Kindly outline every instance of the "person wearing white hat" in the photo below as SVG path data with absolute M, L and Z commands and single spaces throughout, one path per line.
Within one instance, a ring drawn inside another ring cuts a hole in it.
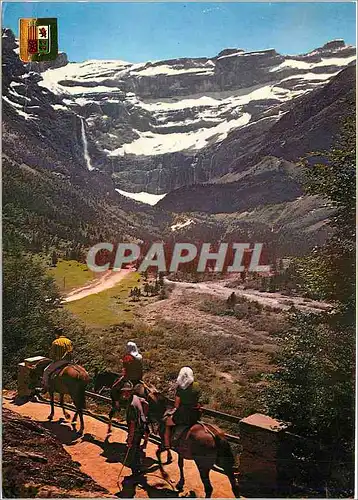
M 132 341 L 128 341 L 126 347 L 126 351 L 122 359 L 122 375 L 113 385 L 111 389 L 120 390 L 123 385 L 125 381 L 130 381 L 134 385 L 142 382 L 143 374 L 143 370 L 142 355 L 140 354 L 136 344 Z

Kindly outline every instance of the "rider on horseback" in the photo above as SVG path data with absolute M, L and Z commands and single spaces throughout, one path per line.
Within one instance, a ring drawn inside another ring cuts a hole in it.
M 134 385 L 135 385 L 141 382 L 143 377 L 143 373 L 142 356 L 139 352 L 137 347 L 135 343 L 131 341 L 127 343 L 126 352 L 122 360 L 123 367 L 122 372 L 122 376 L 113 385 L 112 389 L 121 390 L 121 389 L 126 381 L 130 381 Z
M 53 361 L 46 367 L 43 373 L 43 391 L 47 393 L 49 384 L 50 376 L 57 370 L 62 367 L 70 363 L 72 359 L 73 346 L 71 340 L 70 340 L 64 336 L 62 327 L 57 327 L 55 330 L 56 339 L 52 343 L 50 351 L 50 357 Z
M 139 352 L 136 344 L 131 341 L 127 343 L 126 349 L 126 353 L 122 359 L 123 367 L 122 372 L 125 380 L 129 380 L 135 385 L 141 381 L 143 377 L 142 355 Z
M 127 407 L 126 418 L 128 429 L 127 445 L 129 450 L 129 464 L 132 470 L 133 475 L 137 474 L 141 471 L 142 463 L 141 465 L 140 443 L 145 434 L 149 433 L 147 418 L 149 406 L 147 401 L 143 397 L 139 397 L 143 394 L 142 389 L 142 385 L 138 384 L 134 387 L 132 383 L 128 381 L 125 381 L 123 387 L 121 388 L 122 396 L 128 403 Z
M 164 437 L 164 446 L 167 450 L 170 448 L 171 434 L 172 427 L 179 424 L 186 425 L 190 427 L 196 423 L 197 423 L 200 418 L 200 406 L 199 402 L 200 396 L 200 386 L 194 379 L 193 370 L 189 367 L 183 367 L 180 371 L 177 380 L 177 388 L 175 398 L 174 412 L 166 418 L 165 423 L 166 425 Z

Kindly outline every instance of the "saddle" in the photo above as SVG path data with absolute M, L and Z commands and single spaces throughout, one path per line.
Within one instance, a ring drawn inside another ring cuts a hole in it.
M 188 459 L 192 459 L 191 451 L 190 446 L 190 439 L 189 439 L 194 427 L 198 425 L 203 427 L 203 429 L 213 437 L 215 441 L 224 437 L 225 435 L 221 430 L 214 425 L 199 421 L 191 426 L 181 424 L 174 426 L 171 437 L 171 448 L 180 453 L 184 458 Z
M 51 372 L 49 377 L 49 381 L 55 381 L 55 380 L 62 372 L 66 367 L 72 364 L 69 360 L 68 362 L 67 362 L 61 366 L 57 368 L 52 372 Z
M 176 408 L 167 408 L 163 416 L 163 420 L 167 419 L 169 417 L 173 416 L 175 414 L 176 410 Z

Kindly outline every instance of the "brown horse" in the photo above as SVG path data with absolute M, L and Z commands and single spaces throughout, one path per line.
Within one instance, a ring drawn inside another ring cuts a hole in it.
M 66 419 L 70 418 L 64 407 L 64 395 L 68 393 L 71 397 L 76 410 L 72 420 L 73 427 L 76 425 L 77 417 L 78 415 L 80 419 L 80 428 L 78 433 L 83 435 L 84 427 L 83 410 L 86 406 L 85 399 L 85 393 L 86 387 L 90 380 L 90 378 L 86 370 L 80 365 L 69 364 L 60 370 L 58 374 L 50 377 L 49 384 L 50 404 L 51 410 L 47 420 L 52 420 L 54 416 L 54 394 L 55 392 L 60 394 L 60 404 Z M 48 362 L 46 364 L 42 363 L 38 365 L 35 371 L 37 381 L 39 381 Z
M 239 498 L 239 487 L 234 470 L 235 466 L 235 460 L 230 445 L 226 439 L 224 433 L 215 426 L 209 424 L 197 423 L 182 433 L 173 449 L 178 453 L 178 464 L 180 472 L 180 479 L 176 486 L 179 491 L 183 490 L 185 480 L 184 475 L 184 459 L 194 460 L 199 471 L 202 482 L 204 486 L 206 497 L 211 497 L 213 489 L 209 477 L 210 471 L 215 464 L 223 469 L 229 480 L 235 497 Z M 151 420 L 159 423 L 159 430 L 162 444 L 164 441 L 164 435 L 165 425 L 163 418 L 168 406 L 168 401 L 163 395 L 156 391 L 151 390 L 148 395 L 149 409 L 149 416 Z M 157 452 L 157 458 L 162 476 L 167 478 L 167 474 L 164 470 L 161 459 L 161 454 L 163 451 L 163 446 L 159 446 Z M 168 452 L 168 462 L 172 456 Z

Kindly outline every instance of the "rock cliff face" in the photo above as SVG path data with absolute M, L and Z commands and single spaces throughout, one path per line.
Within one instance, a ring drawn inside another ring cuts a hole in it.
M 69 247 L 79 243 L 90 245 L 102 240 L 147 238 L 162 232 L 157 226 L 166 221 L 165 215 L 148 206 L 141 205 L 118 194 L 109 173 L 95 169 L 90 171 L 86 163 L 82 122 L 81 117 L 64 105 L 61 98 L 38 84 L 42 81 L 41 74 L 29 70 L 18 58 L 18 46 L 12 31 L 4 30 L 2 40 L 3 84 L 2 93 L 3 104 L 2 111 L 3 193 L 4 231 L 5 236 L 15 235 L 27 249 L 30 245 L 40 251 L 45 244 Z
M 24 132 L 28 143 L 27 147 L 19 148 L 14 135 L 8 134 L 4 143 L 5 152 L 9 152 L 19 160 L 33 162 L 38 166 L 55 170 L 58 166 L 58 171 L 65 175 L 75 172 L 79 177 L 86 170 L 83 155 L 83 145 L 81 139 L 81 121 L 78 115 L 63 105 L 60 97 L 39 85 L 42 78 L 39 73 L 29 69 L 18 57 L 18 45 L 13 34 L 10 30 L 5 30 L 2 36 L 3 78 L 2 85 L 4 125 L 9 129 L 15 128 Z M 35 150 L 36 144 L 46 150 L 46 155 L 36 155 Z M 58 161 L 59 155 L 64 160 L 62 164 Z
M 355 66 L 346 68 L 323 87 L 309 93 L 296 101 L 289 112 L 285 114 L 263 134 L 259 138 L 248 130 L 237 130 L 227 139 L 222 142 L 210 158 L 210 151 L 207 151 L 202 163 L 212 161 L 216 165 L 228 164 L 228 172 L 214 183 L 184 186 L 167 194 L 158 204 L 162 208 L 176 212 L 197 211 L 216 213 L 251 209 L 256 206 L 293 200 L 302 194 L 299 168 L 286 160 L 296 161 L 305 154 L 311 151 L 318 151 L 330 147 L 339 131 L 343 118 L 355 114 Z
M 231 163 L 225 158 L 221 161 L 220 145 L 223 141 L 230 142 L 238 136 L 246 143 L 255 144 L 269 128 L 289 111 L 294 101 L 322 86 L 355 59 L 355 48 L 337 39 L 307 54 L 295 56 L 280 55 L 273 49 L 248 53 L 242 49 L 226 49 L 213 58 L 188 58 L 133 64 L 122 61 L 90 61 L 66 64 L 63 57 L 49 69 L 39 68 L 42 80 L 38 82 L 40 87 L 50 90 L 58 97 L 62 107 L 84 118 L 89 144 L 89 152 L 94 166 L 112 174 L 118 188 L 129 191 L 148 191 L 152 193 L 162 193 L 186 185 L 208 181 L 230 171 Z

